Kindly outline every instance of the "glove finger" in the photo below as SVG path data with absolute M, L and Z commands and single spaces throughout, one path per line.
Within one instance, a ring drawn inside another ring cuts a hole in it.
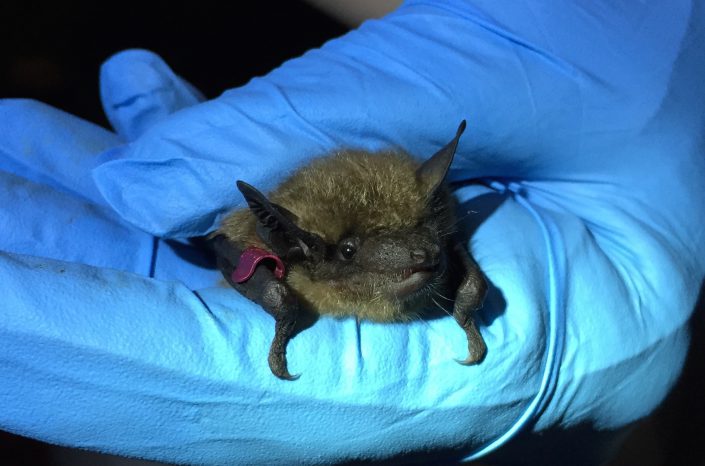
M 205 99 L 201 93 L 191 85 L 175 74 L 159 56 L 147 50 L 126 50 L 110 57 L 102 66 L 100 72 L 100 94 L 104 110 L 111 124 L 118 134 L 129 141 L 136 139 L 146 130 L 165 117 L 178 110 L 195 104 Z
M 120 144 L 120 139 L 114 134 L 96 125 L 39 102 L 25 99 L 5 99 L 0 102 L 0 127 L 2 131 L 0 138 L 0 170 L 18 175 L 33 181 L 77 194 L 89 199 L 96 203 L 105 204 L 103 198 L 97 190 L 91 176 L 91 170 L 102 162 L 111 157 L 107 150 Z
M 34 182 L 12 174 L 0 171 L 0 249 L 8 252 L 38 256 L 129 271 L 146 275 L 150 273 L 154 243 L 152 236 L 136 230 L 118 219 L 113 211 L 44 184 Z

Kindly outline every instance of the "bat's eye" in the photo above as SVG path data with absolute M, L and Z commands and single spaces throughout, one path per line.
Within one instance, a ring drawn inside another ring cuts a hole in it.
M 357 242 L 352 240 L 345 240 L 339 244 L 339 250 L 340 256 L 345 260 L 351 260 L 357 251 Z

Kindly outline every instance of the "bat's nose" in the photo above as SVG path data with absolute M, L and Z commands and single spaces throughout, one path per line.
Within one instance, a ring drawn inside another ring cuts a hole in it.
M 438 262 L 440 251 L 440 246 L 433 244 L 422 247 L 418 247 L 410 250 L 410 256 L 412 261 L 416 264 L 429 264 Z
M 415 263 L 420 264 L 424 262 L 428 259 L 429 254 L 428 253 L 425 249 L 419 249 L 421 248 L 417 249 L 410 250 L 410 254 L 411 258 Z

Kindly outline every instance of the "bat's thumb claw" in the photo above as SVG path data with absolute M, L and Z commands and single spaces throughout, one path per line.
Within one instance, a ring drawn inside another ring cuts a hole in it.
M 467 357 L 463 360 L 455 358 L 455 361 L 462 365 L 467 366 L 478 364 L 483 361 L 486 355 L 486 348 L 483 341 L 483 343 L 480 348 L 471 347 L 470 351 Z
M 292 381 L 298 380 L 301 374 L 292 375 L 287 372 L 287 373 L 279 375 L 280 374 L 274 374 L 278 377 L 283 380 Z
M 455 361 L 460 364 L 464 366 L 467 366 L 474 365 L 480 362 L 482 360 L 472 355 L 469 355 L 466 359 L 462 360 L 462 359 L 455 358 Z
M 269 356 L 269 366 L 272 373 L 277 377 L 283 380 L 292 381 L 297 380 L 301 374 L 291 375 L 288 370 L 286 357 L 284 352 L 277 351 L 272 349 Z

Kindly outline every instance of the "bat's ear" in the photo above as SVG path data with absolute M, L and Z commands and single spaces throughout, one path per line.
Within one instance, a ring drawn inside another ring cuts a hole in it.
M 454 138 L 450 142 L 422 164 L 417 170 L 416 174 L 417 178 L 428 190 L 427 192 L 430 194 L 434 193 L 438 187 L 444 180 L 455 154 L 459 140 L 466 127 L 466 122 L 464 119 L 460 124 Z
M 262 193 L 252 186 L 242 181 L 237 181 L 237 186 L 247 202 L 250 209 L 258 221 L 256 230 L 261 239 L 271 247 L 273 252 L 283 258 L 301 257 L 310 260 L 316 261 L 320 260 L 325 252 L 325 243 L 321 237 L 313 233 L 303 230 L 296 225 L 296 216 L 285 208 L 269 201 Z

